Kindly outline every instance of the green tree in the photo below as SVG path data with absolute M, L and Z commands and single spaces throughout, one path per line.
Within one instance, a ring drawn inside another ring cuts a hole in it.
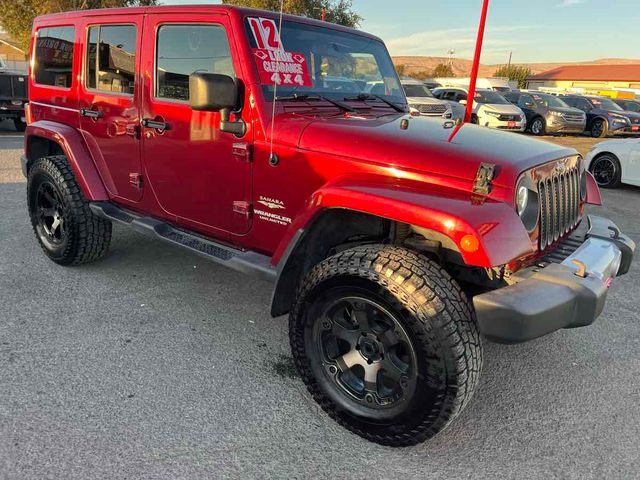
M 494 74 L 495 77 L 505 77 L 518 82 L 518 88 L 526 88 L 526 78 L 531 75 L 531 71 L 529 68 L 515 65 L 511 65 L 509 66 L 505 66 L 498 68 Z
M 37 16 L 57 12 L 98 8 L 121 7 L 140 5 L 150 5 L 155 4 L 157 0 L 0 0 L 0 23 L 13 39 L 20 44 L 25 51 L 28 47 L 33 20 Z
M 452 65 L 440 63 L 435 68 L 433 72 L 433 76 L 434 78 L 445 77 L 455 77 L 455 75 L 451 66 Z
M 284 0 L 284 12 L 290 14 L 306 16 L 310 18 L 321 19 L 324 10 L 326 21 L 354 28 L 359 26 L 363 18 L 352 10 L 352 0 Z M 222 4 L 230 4 L 279 12 L 280 8 L 280 0 L 222 0 Z

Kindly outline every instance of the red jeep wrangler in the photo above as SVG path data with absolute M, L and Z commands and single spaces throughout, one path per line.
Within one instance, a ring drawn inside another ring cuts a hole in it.
M 428 439 L 446 427 L 469 402 L 477 386 L 482 365 L 482 336 L 497 342 L 520 343 L 563 328 L 590 325 L 601 312 L 612 279 L 628 271 L 636 245 L 609 220 L 584 214 L 585 203 L 600 204 L 599 190 L 575 150 L 469 124 L 454 132 L 450 123 L 409 115 L 406 99 L 384 43 L 372 35 L 323 22 L 227 6 L 168 6 L 65 13 L 40 17 L 34 22 L 23 170 L 28 179 L 28 208 L 36 237 L 45 253 L 60 265 L 77 265 L 102 258 L 108 248 L 114 221 L 242 271 L 275 282 L 271 315 L 289 314 L 290 342 L 297 369 L 313 397 L 332 418 L 359 435 L 384 445 L 409 445 Z

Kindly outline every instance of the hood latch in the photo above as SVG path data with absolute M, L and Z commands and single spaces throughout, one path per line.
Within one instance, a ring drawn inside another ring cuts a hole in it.
M 491 187 L 491 182 L 494 177 L 495 165 L 490 163 L 481 163 L 477 171 L 473 187 L 473 194 L 488 195 Z

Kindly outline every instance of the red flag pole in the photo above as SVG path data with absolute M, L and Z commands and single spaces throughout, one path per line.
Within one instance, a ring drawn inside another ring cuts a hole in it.
M 479 27 L 473 64 L 471 73 L 465 117 L 465 123 L 470 122 L 472 114 L 478 73 L 479 69 L 481 55 L 486 21 L 489 3 L 489 0 L 483 0 L 483 4 Z

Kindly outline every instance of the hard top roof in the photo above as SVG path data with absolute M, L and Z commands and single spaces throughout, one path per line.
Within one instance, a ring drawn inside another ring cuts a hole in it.
M 279 13 L 275 12 L 229 5 L 212 4 L 208 5 L 199 4 L 195 5 L 168 5 L 110 8 L 70 11 L 44 15 L 37 17 L 34 21 L 34 26 L 48 25 L 55 23 L 69 22 L 77 18 L 102 16 L 163 14 L 178 13 L 213 13 L 242 16 L 257 16 L 278 19 Z M 287 21 L 293 21 L 368 37 L 383 42 L 380 38 L 362 31 L 332 23 L 306 17 L 284 14 L 283 19 Z

